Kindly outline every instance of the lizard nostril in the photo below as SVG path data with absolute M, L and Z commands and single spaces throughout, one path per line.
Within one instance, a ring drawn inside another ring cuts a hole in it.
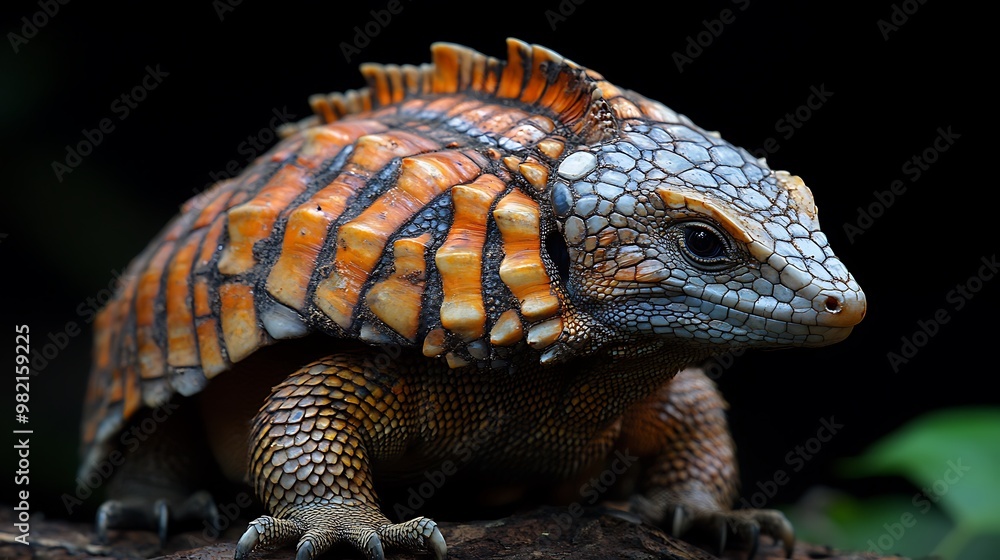
M 866 310 L 866 299 L 862 291 L 839 291 L 829 290 L 816 296 L 813 302 L 813 308 L 817 313 L 816 319 L 820 325 L 831 327 L 850 327 L 856 325 L 864 317 Z

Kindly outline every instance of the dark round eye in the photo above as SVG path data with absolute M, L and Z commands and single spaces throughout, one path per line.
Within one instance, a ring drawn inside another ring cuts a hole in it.
M 725 255 L 726 245 L 716 232 L 697 226 L 688 226 L 685 231 L 685 247 L 695 256 L 701 259 L 712 260 Z
M 713 227 L 707 224 L 696 222 L 683 224 L 682 237 L 679 244 L 682 253 L 691 264 L 708 271 L 720 270 L 732 264 L 729 244 L 726 237 Z

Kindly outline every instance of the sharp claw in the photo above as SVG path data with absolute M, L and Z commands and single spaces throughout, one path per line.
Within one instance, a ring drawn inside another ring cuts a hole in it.
M 251 524 L 239 540 L 236 547 L 235 560 L 245 560 L 255 548 L 258 542 L 259 536 L 259 531 Z
M 212 527 L 219 527 L 221 524 L 221 520 L 220 515 L 218 509 L 214 501 L 208 504 L 208 511 L 207 516 Z
M 790 558 L 793 556 L 795 544 L 795 532 L 794 528 L 784 515 L 779 512 L 773 512 L 773 514 L 759 517 L 757 519 L 761 526 L 761 531 L 770 536 L 776 541 L 781 541 L 786 558 Z
M 312 541 L 307 539 L 300 542 L 296 554 L 296 560 L 311 560 L 315 554 L 315 549 Z
M 795 540 L 794 530 L 788 525 L 787 531 L 783 532 L 781 539 L 784 545 L 784 550 L 787 558 L 792 558 L 794 550 L 795 544 Z
M 109 501 L 110 502 L 104 502 L 99 508 L 96 517 L 95 524 L 95 528 L 97 535 L 98 542 L 103 545 L 107 545 L 109 541 L 108 536 L 108 532 L 110 521 L 112 514 L 110 510 L 114 507 L 114 503 Z
M 168 536 L 169 514 L 169 509 L 166 501 L 161 499 L 155 502 L 153 508 L 154 515 L 157 520 L 157 529 L 161 548 L 165 548 L 166 546 Z
M 207 491 L 199 491 L 190 499 L 196 503 L 199 510 L 202 514 L 203 520 L 207 521 L 211 527 L 219 527 L 221 521 L 218 509 L 214 499 Z
M 368 560 L 384 560 L 384 552 L 381 540 L 376 533 L 372 533 L 366 546 L 365 555 Z
M 676 538 L 680 538 L 681 533 L 684 521 L 684 512 L 681 506 L 674 507 L 673 516 L 671 527 L 671 535 Z
M 428 547 L 434 556 L 435 560 L 445 560 L 447 556 L 447 547 L 444 539 L 439 529 L 436 526 L 429 538 L 428 536 L 427 543 Z
M 728 528 L 726 520 L 724 518 L 720 518 L 716 521 L 719 538 L 717 556 L 721 557 L 724 555 L 726 547 L 728 535 Z M 747 559 L 752 560 L 752 557 Z
M 746 560 L 753 560 L 758 550 L 760 541 L 760 527 L 755 522 L 751 527 L 751 546 Z

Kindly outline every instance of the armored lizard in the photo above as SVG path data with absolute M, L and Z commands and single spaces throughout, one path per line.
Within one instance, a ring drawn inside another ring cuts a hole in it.
M 379 506 L 375 482 L 411 483 L 426 469 L 452 464 L 488 483 L 571 493 L 622 452 L 638 458 L 635 477 L 621 477 L 634 512 L 677 533 L 726 521 L 744 538 L 764 531 L 792 546 L 792 528 L 778 511 L 732 511 L 738 476 L 722 398 L 697 365 L 712 355 L 743 347 L 821 346 L 843 340 L 865 314 L 865 296 L 821 232 L 812 195 L 800 178 L 776 170 L 659 103 L 620 87 L 542 47 L 510 39 L 506 62 L 451 44 L 433 45 L 433 64 L 419 66 L 363 65 L 368 88 L 312 98 L 315 116 L 292 127 L 285 139 L 241 174 L 194 199 L 128 269 L 116 298 L 97 318 L 94 363 L 84 422 L 85 472 L 123 440 L 117 434 L 171 403 L 200 398 L 200 408 L 168 418 L 117 474 L 112 498 L 98 509 L 98 532 L 140 520 L 160 529 L 188 517 L 210 516 L 214 507 L 197 480 L 211 460 L 180 450 L 206 436 L 214 457 L 231 478 L 248 481 L 270 514 L 252 521 L 237 546 L 236 558 L 247 558 L 258 546 L 297 543 L 297 558 L 311 558 L 343 542 L 376 559 L 397 548 L 446 555 L 443 534 L 429 517 L 390 520 Z

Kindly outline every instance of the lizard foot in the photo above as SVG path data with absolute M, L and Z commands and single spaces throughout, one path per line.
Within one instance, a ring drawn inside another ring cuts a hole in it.
M 715 547 L 715 552 L 721 556 L 727 547 L 748 549 L 747 560 L 752 560 L 756 554 L 761 534 L 767 535 L 783 545 L 786 557 L 792 557 L 795 541 L 794 528 L 781 511 L 766 509 L 723 510 L 700 507 L 673 499 L 662 501 L 635 495 L 632 500 L 630 510 L 648 522 L 663 528 L 675 538 L 681 538 L 690 542 L 709 543 Z
M 340 503 L 317 503 L 294 505 L 286 511 L 287 517 L 262 516 L 253 521 L 238 542 L 235 556 L 236 560 L 245 560 L 256 548 L 269 548 L 297 542 L 296 560 L 311 560 L 338 544 L 348 544 L 359 550 L 367 560 L 384 560 L 384 550 L 399 550 L 432 554 L 436 560 L 446 559 L 446 543 L 435 522 L 422 516 L 399 524 L 392 523 L 376 509 L 371 506 L 355 500 L 345 500 Z
M 131 498 L 106 500 L 97 510 L 95 528 L 99 542 L 106 545 L 109 541 L 109 531 L 115 529 L 139 528 L 155 530 L 158 534 L 161 546 L 165 546 L 171 527 L 191 521 L 204 521 L 214 527 L 218 525 L 219 515 L 215 502 L 207 491 L 199 491 L 177 504 L 166 499 L 151 500 Z
M 672 505 L 667 508 L 664 523 L 672 535 L 679 538 L 704 537 L 715 541 L 717 548 L 717 554 L 722 555 L 728 543 L 736 543 L 749 548 L 747 559 L 752 560 L 757 552 L 760 534 L 767 535 L 782 543 L 786 557 L 791 558 L 795 542 L 794 527 L 779 510 L 759 509 L 720 511 L 697 510 L 683 505 Z

